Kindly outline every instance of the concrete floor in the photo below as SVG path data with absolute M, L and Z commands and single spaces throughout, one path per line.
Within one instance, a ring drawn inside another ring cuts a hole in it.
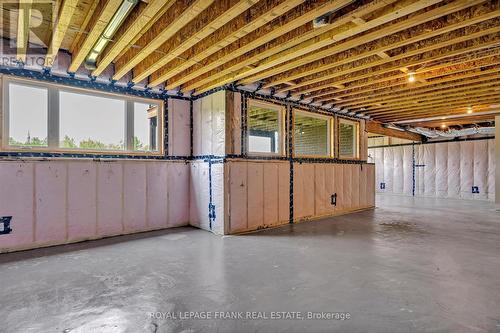
M 284 227 L 248 235 L 222 238 L 201 230 L 186 228 L 141 234 L 39 250 L 0 255 L 0 332 L 247 332 L 500 332 L 500 212 L 494 211 L 494 203 L 394 197 L 379 197 L 377 210 Z M 285 320 L 263 319 L 221 320 L 188 319 L 151 318 L 151 312 L 175 315 L 190 311 L 203 311 L 207 315 L 216 316 L 215 312 L 230 311 L 247 316 L 246 312 L 256 311 L 251 316 L 276 316 L 273 311 L 299 311 L 304 318 L 310 312 L 349 312 L 350 320 Z

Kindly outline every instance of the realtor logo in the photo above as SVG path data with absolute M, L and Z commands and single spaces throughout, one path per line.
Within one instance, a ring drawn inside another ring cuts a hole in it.
M 12 63 L 22 63 L 28 65 L 43 65 L 45 57 L 52 33 L 54 24 L 54 11 L 55 1 L 45 0 L 35 0 L 31 1 L 23 0 L 5 0 L 0 3 L 1 8 L 0 22 L 3 32 L 3 39 L 0 44 L 0 52 L 2 57 L 0 65 L 12 65 Z

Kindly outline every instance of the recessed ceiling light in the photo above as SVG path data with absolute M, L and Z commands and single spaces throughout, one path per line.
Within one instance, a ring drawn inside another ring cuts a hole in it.
M 409 72 L 408 75 L 408 81 L 411 83 L 415 82 L 416 78 L 415 77 L 415 73 L 413 72 Z
M 446 128 L 446 126 L 447 125 L 443 124 L 442 123 L 441 128 L 445 129 L 443 128 Z
M 470 114 L 474 111 L 473 110 L 472 107 L 468 107 L 467 109 L 467 113 Z

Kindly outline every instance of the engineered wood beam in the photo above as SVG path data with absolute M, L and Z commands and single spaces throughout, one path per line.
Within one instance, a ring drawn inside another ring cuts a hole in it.
M 69 50 L 72 55 L 77 52 L 79 45 L 81 45 L 83 38 L 88 35 L 90 27 L 90 22 L 93 18 L 96 11 L 97 7 L 100 3 L 99 1 L 91 1 L 89 6 L 85 14 L 85 18 L 79 27 L 76 35 L 73 41 L 70 46 Z
M 16 60 L 25 64 L 26 60 L 28 47 L 30 27 L 31 13 L 33 2 L 32 0 L 28 0 L 19 2 L 18 17 L 17 24 L 16 47 L 17 49 Z
M 210 37 L 203 40 L 196 44 L 190 49 L 186 51 L 152 74 L 150 80 L 150 86 L 156 86 L 189 68 L 196 65 L 209 56 L 229 45 L 282 15 L 303 3 L 305 0 L 272 0 L 270 1 L 261 1 L 213 33 Z
M 92 73 L 93 76 L 99 76 L 107 67 L 114 60 L 125 50 L 130 47 L 133 46 L 134 40 L 137 40 L 137 36 L 144 32 L 144 29 L 150 27 L 155 22 L 154 18 L 158 19 L 157 13 L 159 12 L 163 13 L 171 7 L 175 2 L 175 0 L 150 0 L 138 14 L 136 19 L 131 22 L 129 18 L 124 24 L 126 26 L 120 34 L 119 38 L 106 48 L 102 56 L 98 61 L 98 66 Z
M 56 16 L 56 19 L 54 31 L 52 35 L 51 41 L 44 62 L 44 67 L 48 68 L 52 67 L 67 31 L 74 13 L 77 7 L 78 0 L 64 0 L 61 5 L 59 12 Z
M 385 127 L 384 127 L 382 123 L 374 121 L 366 121 L 366 131 L 370 133 L 378 134 L 386 136 L 392 137 L 409 140 L 417 142 L 422 142 L 422 136 L 416 133 L 405 131 L 401 131 Z
M 91 28 L 87 36 L 83 40 L 81 44 L 76 47 L 75 51 L 72 55 L 72 61 L 68 69 L 68 72 L 72 73 L 76 72 L 87 56 L 92 48 L 100 37 L 108 24 L 120 6 L 122 2 L 121 0 L 107 0 L 103 1 L 100 1 L 95 9 L 94 14 L 89 22 Z
M 184 27 L 169 39 L 158 47 L 156 52 L 150 54 L 134 68 L 134 75 L 133 82 L 138 83 L 177 57 L 197 43 L 208 37 L 214 32 L 239 15 L 257 3 L 259 0 L 216 0 L 214 3 L 201 13 L 189 24 Z
M 173 36 L 182 28 L 190 22 L 215 1 L 213 0 L 187 0 L 185 1 L 177 1 L 157 20 L 157 24 L 155 24 L 136 41 L 137 47 L 130 48 L 120 57 L 116 60 L 115 67 L 115 73 L 112 79 L 118 80 L 131 70 L 147 57 L 154 52 L 165 42 Z

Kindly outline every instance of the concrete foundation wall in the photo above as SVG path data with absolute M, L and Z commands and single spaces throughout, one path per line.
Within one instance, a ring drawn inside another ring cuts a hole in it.
M 12 233 L 1 236 L 0 252 L 46 246 L 138 232 L 187 225 L 189 220 L 189 166 L 182 162 L 158 162 L 124 161 L 106 162 L 84 161 L 0 161 L 0 178 L 2 182 L 0 189 L 0 216 L 13 216 L 11 224 Z
M 415 196 L 483 200 L 495 200 L 495 140 L 489 139 L 485 140 L 461 141 L 419 145 L 411 146 L 412 145 L 374 148 L 369 149 L 369 155 L 374 159 L 376 166 L 376 191 L 380 193 L 411 195 L 415 191 Z M 473 187 L 477 187 L 479 193 L 473 193 Z M 415 169 L 412 167 L 415 162 Z

